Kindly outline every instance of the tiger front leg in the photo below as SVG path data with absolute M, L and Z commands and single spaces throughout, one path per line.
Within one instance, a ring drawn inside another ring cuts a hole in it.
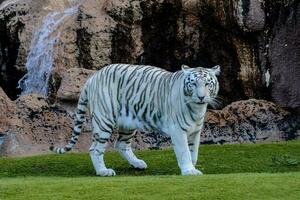
M 174 149 L 178 163 L 179 166 L 181 170 L 182 175 L 202 175 L 202 172 L 196 169 L 194 165 L 193 164 L 191 154 L 189 150 L 188 143 L 187 135 L 185 133 L 181 132 L 171 136 L 171 138 Z
M 191 155 L 193 165 L 196 166 L 198 158 L 198 154 L 200 142 L 200 139 L 201 131 L 197 131 L 199 132 L 192 133 L 192 134 L 188 136 L 188 144 Z

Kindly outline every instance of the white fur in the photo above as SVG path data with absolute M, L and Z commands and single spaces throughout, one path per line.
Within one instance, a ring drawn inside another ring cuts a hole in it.
M 139 169 L 143 169 L 147 168 L 147 164 L 136 157 L 131 148 L 131 139 L 135 133 L 133 130 L 140 130 L 146 132 L 150 131 L 166 133 L 170 136 L 182 175 L 200 175 L 203 173 L 195 168 L 197 163 L 200 140 L 200 136 L 208 103 L 212 102 L 218 91 L 218 84 L 215 75 L 221 71 L 218 66 L 211 69 L 200 68 L 192 69 L 186 66 L 182 66 L 182 71 L 172 73 L 150 66 L 135 66 L 120 64 L 115 64 L 107 67 L 101 70 L 89 79 L 86 83 L 81 93 L 76 118 L 77 125 L 75 126 L 71 141 L 65 148 L 51 148 L 58 153 L 63 153 L 70 150 L 76 142 L 83 122 L 82 117 L 82 113 L 88 108 L 92 115 L 93 137 L 93 143 L 90 149 L 90 156 L 97 175 L 104 176 L 112 176 L 116 175 L 115 171 L 106 167 L 104 160 L 104 155 L 111 133 L 118 129 L 120 135 L 115 146 L 121 156 L 125 159 L 134 167 Z

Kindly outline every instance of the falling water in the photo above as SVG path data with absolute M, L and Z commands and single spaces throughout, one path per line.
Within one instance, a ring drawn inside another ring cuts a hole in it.
M 58 43 L 61 32 L 60 31 L 60 27 L 63 26 L 64 22 L 77 12 L 77 7 L 73 7 L 65 10 L 61 12 L 56 11 L 51 13 L 44 17 L 41 27 L 34 34 L 29 53 L 27 59 L 26 66 L 27 70 L 27 74 L 19 81 L 19 86 L 22 90 L 21 96 L 22 95 L 33 93 L 41 94 L 46 96 L 48 93 L 48 82 L 52 71 L 53 61 L 53 56 L 55 51 L 55 47 Z
M 0 133 L 0 148 L 3 143 L 4 143 L 5 135 Z

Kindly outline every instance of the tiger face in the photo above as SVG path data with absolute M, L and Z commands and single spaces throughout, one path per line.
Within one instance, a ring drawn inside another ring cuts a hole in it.
M 219 84 L 216 76 L 219 75 L 220 71 L 220 66 L 216 66 L 212 68 L 204 68 L 200 67 L 196 68 L 190 68 L 184 65 L 183 64 L 182 69 L 185 75 L 184 84 L 184 93 L 186 97 L 190 100 L 189 102 L 200 105 L 205 104 L 209 104 L 215 107 L 216 101 L 215 97 L 216 99 L 218 92 L 219 88 Z

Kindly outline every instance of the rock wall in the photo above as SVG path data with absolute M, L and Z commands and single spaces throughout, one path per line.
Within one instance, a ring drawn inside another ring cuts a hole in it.
M 298 89 L 300 68 L 299 63 L 299 30 L 299 1 L 295 0 L 286 1 L 256 0 L 206 0 L 202 1 L 192 0 L 177 0 L 151 1 L 91 0 L 89 1 L 80 1 L 76 20 L 64 24 L 61 33 L 60 41 L 54 56 L 55 60 L 53 64 L 55 77 L 50 83 L 55 85 L 54 93 L 58 91 L 57 79 L 61 78 L 62 70 L 77 67 L 96 70 L 110 63 L 152 64 L 173 71 L 178 70 L 182 64 L 210 67 L 217 64 L 222 65 L 222 73 L 220 78 L 221 88 L 220 94 L 224 100 L 224 106 L 233 101 L 250 98 L 261 98 L 272 100 L 283 107 L 293 109 L 299 109 L 299 97 L 300 93 Z M 15 99 L 20 92 L 16 88 L 17 82 L 26 72 L 25 65 L 33 33 L 39 26 L 42 20 L 48 13 L 68 8 L 75 5 L 77 1 L 58 1 L 54 0 L 38 1 L 27 0 L 23 1 L 6 0 L 2 3 L 0 9 L 0 42 L 1 52 L 0 57 L 1 70 L 0 83 L 10 98 Z
M 81 85 L 95 71 L 110 63 L 125 63 L 154 65 L 172 71 L 178 70 L 182 64 L 209 67 L 220 64 L 222 72 L 220 78 L 222 105 L 223 110 L 209 112 L 203 136 L 203 143 L 252 142 L 270 140 L 281 140 L 298 138 L 297 118 L 300 113 L 300 94 L 299 90 L 300 64 L 299 44 L 300 12 L 299 0 L 174 0 L 87 0 L 83 1 L 69 0 L 47 0 L 43 1 L 25 0 L 0 0 L 0 85 L 6 94 L 0 101 L 0 109 L 10 109 L 11 116 L 1 117 L 0 124 L 0 140 L 6 149 L 16 143 L 7 143 L 7 141 L 26 141 L 31 144 L 38 143 L 39 136 L 49 138 L 56 143 L 64 143 L 70 131 L 72 111 L 76 103 Z M 59 27 L 60 36 L 57 41 L 53 55 L 53 69 L 49 83 L 49 92 L 47 100 L 33 95 L 19 98 L 18 82 L 26 73 L 26 63 L 34 33 L 39 29 L 43 20 L 49 13 L 61 11 L 78 5 L 78 12 Z M 150 135 L 139 135 L 135 144 L 135 148 L 158 148 L 169 144 L 169 140 L 163 136 L 147 137 Z M 44 106 L 37 109 L 39 121 L 32 116 L 30 109 L 21 106 L 32 102 L 39 102 Z M 60 124 L 61 132 L 57 131 L 50 135 L 55 126 L 46 120 L 50 118 L 62 117 L 64 124 Z M 6 151 L 1 152 L 20 152 L 18 153 L 2 153 L 6 155 L 16 155 L 32 151 L 22 147 L 23 150 Z M 51 141 L 42 139 L 43 143 L 34 152 L 39 152 Z M 246 100 L 250 98 L 264 99 L 269 101 Z M 88 148 L 87 143 L 78 149 Z
M 2 137 L 2 141 L 0 147 L 0 155 L 5 156 L 28 155 L 39 153 L 41 153 L 48 150 L 48 145 L 52 143 L 64 143 L 68 138 L 72 130 L 72 121 L 69 114 L 61 107 L 56 105 L 49 105 L 47 101 L 44 97 L 36 95 L 29 95 L 20 97 L 15 101 L 11 101 L 0 88 L 1 113 L 0 122 L 0 132 Z

